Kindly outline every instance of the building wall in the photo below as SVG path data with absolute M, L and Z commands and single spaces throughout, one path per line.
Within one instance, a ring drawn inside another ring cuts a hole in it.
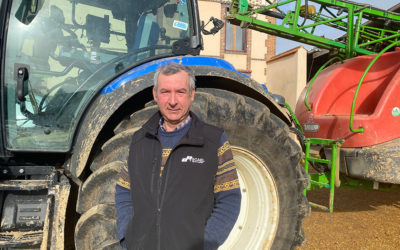
M 306 85 L 307 55 L 307 50 L 301 46 L 276 56 L 267 61 L 267 87 L 269 92 L 277 94 L 284 96 L 286 101 L 292 108 L 294 110 L 298 98 Z
M 246 73 L 248 73 L 247 66 L 247 54 L 243 54 L 227 53 L 225 54 L 224 55 L 224 59 L 234 65 L 235 68 L 239 71 Z
M 225 50 L 225 44 L 226 24 L 216 35 L 203 35 L 204 49 L 201 53 L 201 55 L 221 58 L 229 62 L 239 71 L 248 75 L 256 81 L 264 84 L 268 81 L 266 79 L 267 69 L 266 60 L 275 55 L 275 37 L 266 34 L 251 30 L 246 30 L 246 47 L 245 51 L 229 51 Z M 225 1 L 211 0 L 199 0 L 200 19 L 206 23 L 208 22 L 211 16 L 224 20 L 229 2 Z M 276 22 L 274 18 L 266 17 L 260 14 L 258 18 L 260 18 L 272 22 Z M 205 27 L 209 31 L 212 27 L 212 23 Z
M 208 22 L 211 16 L 215 17 L 222 20 L 221 11 L 221 4 L 217 2 L 205 1 L 198 1 L 200 16 L 200 20 L 206 23 Z M 221 43 L 220 35 L 221 31 L 214 35 L 202 35 L 203 39 L 204 46 L 204 50 L 201 51 L 201 55 L 206 56 L 221 57 L 220 51 Z M 207 30 L 209 30 L 213 27 L 211 21 L 206 27 Z

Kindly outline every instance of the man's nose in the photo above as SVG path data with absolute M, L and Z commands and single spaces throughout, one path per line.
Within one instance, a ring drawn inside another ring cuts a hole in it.
M 171 93 L 169 100 L 169 104 L 172 105 L 176 105 L 177 103 L 177 99 L 175 93 Z

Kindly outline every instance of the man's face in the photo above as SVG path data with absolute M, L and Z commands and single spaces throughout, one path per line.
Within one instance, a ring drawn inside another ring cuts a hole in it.
M 154 99 L 157 103 L 160 111 L 165 120 L 164 124 L 168 132 L 172 130 L 183 121 L 185 120 L 189 113 L 190 107 L 194 99 L 195 90 L 193 89 L 191 94 L 189 88 L 189 75 L 185 71 L 181 71 L 172 75 L 165 75 L 160 72 L 158 79 L 158 90 L 153 89 L 153 95 Z

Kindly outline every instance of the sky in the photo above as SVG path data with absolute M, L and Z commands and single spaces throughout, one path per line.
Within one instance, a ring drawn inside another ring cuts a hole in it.
M 313 46 L 308 45 L 277 37 L 276 42 L 276 53 L 277 55 L 281 53 L 301 45 L 302 46 L 306 48 L 308 50 L 313 48 Z M 375 7 L 383 9 L 388 9 L 392 7 L 400 2 L 399 0 L 351 0 L 354 2 L 369 4 Z M 323 34 L 318 34 L 318 32 L 314 33 L 320 35 L 324 35 L 327 37 L 332 38 L 336 38 L 342 35 L 344 33 L 340 33 L 335 30 L 331 29 L 333 30 L 323 30 L 327 33 Z M 286 11 L 289 9 L 287 8 L 282 8 L 282 10 Z M 290 8 L 294 9 L 294 4 Z

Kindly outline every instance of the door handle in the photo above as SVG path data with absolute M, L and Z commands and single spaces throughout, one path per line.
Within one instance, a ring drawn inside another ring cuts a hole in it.
M 25 87 L 24 83 L 29 77 L 28 69 L 25 67 L 20 67 L 22 68 L 18 68 L 17 75 L 17 99 L 21 102 L 22 102 L 26 101 L 25 96 L 26 95 L 25 91 Z

